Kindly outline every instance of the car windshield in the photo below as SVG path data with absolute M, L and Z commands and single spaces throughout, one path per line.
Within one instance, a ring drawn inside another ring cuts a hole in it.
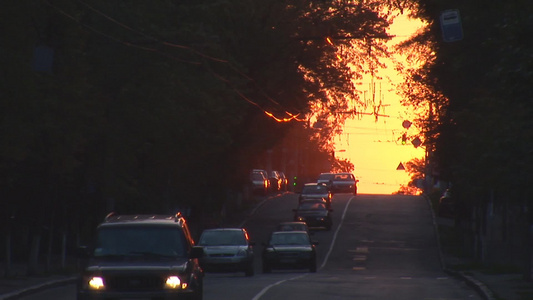
M 98 229 L 97 242 L 94 252 L 95 257 L 135 256 L 151 257 L 155 258 L 166 257 L 183 257 L 187 255 L 187 249 L 184 235 L 182 231 L 174 226 L 111 226 Z
M 354 179 L 352 175 L 348 174 L 338 174 L 336 175 L 335 176 L 334 181 L 354 181 Z
M 282 231 L 307 231 L 307 228 L 305 224 L 281 224 L 277 226 L 277 230 Z
M 252 179 L 253 180 L 258 181 L 262 181 L 264 180 L 264 176 L 260 173 L 254 173 L 251 175 Z
M 320 176 L 319 174 L 318 180 L 325 180 L 327 181 L 333 178 L 335 176 L 332 174 L 321 174 Z
M 242 231 L 238 230 L 219 230 L 209 231 L 209 230 L 203 232 L 200 238 L 199 245 L 200 246 L 228 245 L 247 245 L 246 239 Z
M 315 202 L 303 202 L 299 205 L 298 210 L 325 210 L 326 208 L 324 204 L 325 203 Z
M 326 186 L 321 185 L 315 185 L 311 186 L 304 186 L 302 190 L 302 194 L 327 194 L 328 191 Z
M 309 245 L 310 243 L 308 235 L 305 233 L 301 233 L 297 232 L 299 233 L 278 234 L 273 234 L 271 237 L 270 244 L 275 246 L 276 245 Z

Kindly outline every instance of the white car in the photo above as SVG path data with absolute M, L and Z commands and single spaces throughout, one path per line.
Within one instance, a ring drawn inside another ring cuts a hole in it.
M 214 229 L 207 229 L 203 231 L 199 240 L 198 246 L 203 247 L 204 255 L 200 260 L 201 267 L 207 272 L 239 272 L 244 271 L 246 276 L 254 276 L 254 270 L 253 257 L 254 259 L 253 246 L 255 243 L 250 241 L 247 231 L 243 228 L 218 228 Z

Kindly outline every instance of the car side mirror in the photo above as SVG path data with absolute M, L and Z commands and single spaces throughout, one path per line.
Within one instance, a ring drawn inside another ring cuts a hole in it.
M 204 256 L 204 252 L 203 247 L 199 246 L 194 246 L 191 250 L 190 254 L 190 258 L 202 258 Z

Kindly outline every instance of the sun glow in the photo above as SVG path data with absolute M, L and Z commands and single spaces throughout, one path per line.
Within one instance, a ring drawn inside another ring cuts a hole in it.
M 402 185 L 406 186 L 410 180 L 409 174 L 400 167 L 414 158 L 424 157 L 424 148 L 416 147 L 409 140 L 402 144 L 402 136 L 417 137 L 419 133 L 414 126 L 406 128 L 401 124 L 405 121 L 412 121 L 415 114 L 406 107 L 402 106 L 400 97 L 395 92 L 395 85 L 403 82 L 403 76 L 394 69 L 394 61 L 406 62 L 406 58 L 396 54 L 392 59 L 381 61 L 388 67 L 374 70 L 356 83 L 361 87 L 360 96 L 364 102 L 369 104 L 367 110 L 359 113 L 346 121 L 343 132 L 335 138 L 335 154 L 337 158 L 346 159 L 353 163 L 355 167 L 354 173 L 359 180 L 359 192 L 365 194 L 390 194 L 399 190 Z M 391 46 L 404 40 L 413 34 L 424 25 L 421 21 L 410 19 L 404 15 L 399 15 L 390 28 L 390 34 L 394 36 L 387 44 Z

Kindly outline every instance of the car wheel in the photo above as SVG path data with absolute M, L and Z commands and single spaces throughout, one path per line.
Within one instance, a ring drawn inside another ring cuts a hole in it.
M 253 263 L 251 263 L 246 267 L 245 272 L 245 276 L 250 277 L 254 275 L 254 270 Z

